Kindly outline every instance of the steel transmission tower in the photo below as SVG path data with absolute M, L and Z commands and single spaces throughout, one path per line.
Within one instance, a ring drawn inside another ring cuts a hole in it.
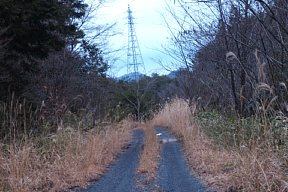
M 132 12 L 130 8 L 130 5 L 128 5 L 128 45 L 127 64 L 127 72 L 129 73 L 133 73 L 134 75 L 135 80 L 138 81 L 139 79 L 139 70 L 141 67 L 144 73 L 145 71 L 145 69 L 143 60 L 139 45 L 134 26 L 134 19 L 132 15 Z

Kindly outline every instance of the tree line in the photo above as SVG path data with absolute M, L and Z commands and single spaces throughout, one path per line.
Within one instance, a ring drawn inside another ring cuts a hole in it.
M 113 25 L 104 25 L 90 26 L 88 31 L 85 27 L 89 21 L 92 12 L 97 10 L 103 2 L 99 1 L 97 5 L 88 5 L 82 0 L 53 0 L 49 1 L 43 0 L 22 1 L 14 0 L 2 0 L 0 6 L 0 69 L 1 135 L 3 138 L 9 132 L 11 128 L 21 131 L 25 123 L 14 126 L 19 119 L 30 119 L 30 125 L 29 129 L 35 131 L 40 131 L 39 120 L 44 118 L 49 124 L 51 129 L 55 130 L 68 111 L 72 113 L 79 114 L 90 112 L 94 119 L 102 118 L 102 114 L 106 109 L 113 94 L 109 88 L 113 82 L 106 75 L 109 65 L 108 61 L 105 57 L 104 48 L 99 42 L 110 32 Z M 23 108 L 27 108 L 27 111 L 34 112 L 39 111 L 28 118 L 32 114 L 26 114 Z M 6 114 L 10 112 L 10 117 Z
M 186 89 L 186 97 L 197 99 L 203 108 L 213 107 L 223 111 L 229 112 L 233 111 L 238 115 L 246 117 L 255 114 L 256 111 L 267 109 L 268 104 L 275 111 L 281 111 L 287 114 L 288 110 L 287 105 L 288 94 L 286 86 L 288 82 L 288 54 L 287 56 L 288 24 L 287 18 L 288 10 L 288 0 L 242 0 L 236 1 L 224 0 L 202 1 L 185 1 L 179 0 L 174 2 L 178 6 L 169 6 L 168 10 L 173 19 L 166 22 L 171 32 L 172 36 L 171 41 L 173 45 L 165 50 L 184 64 L 181 78 L 183 79 L 182 84 Z M 173 30 L 170 24 L 168 23 L 172 21 L 178 24 L 178 30 Z

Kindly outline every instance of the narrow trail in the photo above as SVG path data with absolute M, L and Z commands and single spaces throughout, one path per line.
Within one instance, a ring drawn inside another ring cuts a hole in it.
M 184 157 L 181 146 L 175 137 L 164 128 L 156 128 L 156 132 L 161 135 L 159 137 L 162 142 L 162 149 L 159 169 L 158 174 L 159 177 L 157 182 L 161 190 L 159 191 L 168 192 L 202 192 L 206 191 L 205 187 L 199 182 L 199 180 L 191 175 L 191 172 L 188 167 L 186 159 Z
M 140 188 L 137 184 L 137 179 L 139 176 L 136 171 L 139 161 L 139 157 L 142 150 L 144 133 L 140 130 L 135 130 L 133 141 L 129 147 L 110 168 L 105 175 L 93 184 L 92 184 L 81 192 L 142 192 L 146 191 L 161 192 L 202 192 L 206 191 L 204 186 L 191 174 L 185 158 L 180 144 L 174 136 L 165 128 L 155 128 L 161 142 L 161 154 L 160 163 L 158 171 L 158 178 L 154 181 L 146 186 Z

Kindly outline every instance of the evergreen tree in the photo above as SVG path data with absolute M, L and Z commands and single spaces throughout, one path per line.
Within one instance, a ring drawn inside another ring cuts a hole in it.
M 6 41 L 4 48 L 5 52 L 2 54 L 2 58 L 0 62 L 0 76 L 7 76 L 6 81 L 0 80 L 0 98 L 6 95 L 8 90 L 20 93 L 24 86 L 28 84 L 29 80 L 28 76 L 37 72 L 38 61 L 47 57 L 49 53 L 63 49 L 71 39 L 76 39 L 84 36 L 83 32 L 80 30 L 76 21 L 85 15 L 85 11 L 87 6 L 82 0 L 38 0 L 2 0 L 0 3 L 0 29 L 5 29 L 3 33 L 0 36 L 0 42 Z

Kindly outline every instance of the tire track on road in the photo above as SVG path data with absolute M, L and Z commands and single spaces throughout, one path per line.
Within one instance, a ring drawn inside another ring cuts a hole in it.
M 200 182 L 197 178 L 192 175 L 186 160 L 182 151 L 181 145 L 173 135 L 165 128 L 156 128 L 156 131 L 162 144 L 162 149 L 159 169 L 158 174 L 159 177 L 157 182 L 160 188 L 160 192 L 203 192 L 207 191 L 206 189 Z
M 92 184 L 86 189 L 82 192 L 133 192 L 137 191 L 136 186 L 136 171 L 139 161 L 139 154 L 143 145 L 143 140 L 144 134 L 142 130 L 134 130 L 133 141 L 129 147 L 124 153 L 120 155 L 119 159 L 111 167 L 100 179 L 93 184 Z

